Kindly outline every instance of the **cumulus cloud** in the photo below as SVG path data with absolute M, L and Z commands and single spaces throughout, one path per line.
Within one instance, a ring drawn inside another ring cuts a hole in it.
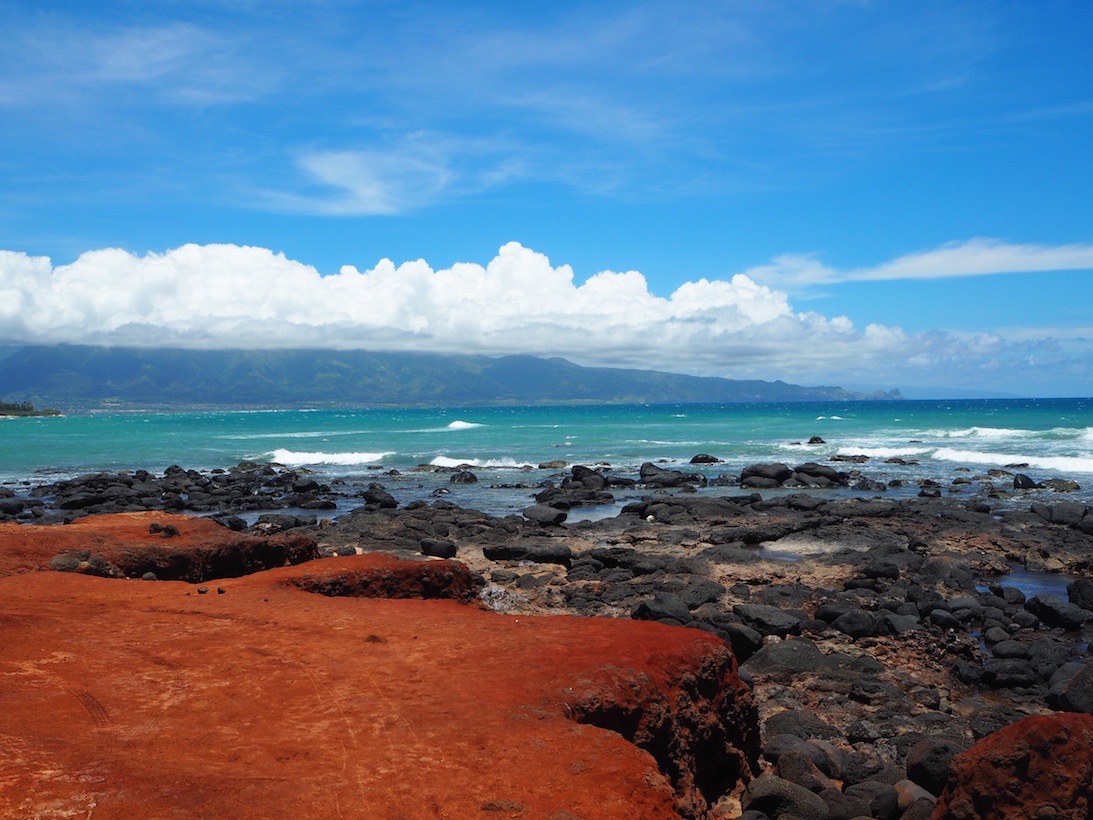
M 652 293 L 644 276 L 637 271 L 602 271 L 579 284 L 568 265 L 552 265 L 547 257 L 511 241 L 488 264 L 460 263 L 436 271 L 422 259 L 399 264 L 385 258 L 366 271 L 347 265 L 331 276 L 265 248 L 230 245 L 186 245 L 170 251 L 137 256 L 117 248 L 87 252 L 70 264 L 53 266 L 48 258 L 0 251 L 0 343 L 84 343 L 215 348 L 294 348 L 317 347 L 564 356 L 580 363 L 640 367 L 742 378 L 780 378 L 809 383 L 844 381 L 897 384 L 917 368 L 975 369 L 1038 355 L 1043 362 L 1055 354 L 1039 340 L 1027 340 L 1016 346 L 989 335 L 963 340 L 941 333 L 913 336 L 898 328 L 872 324 L 860 330 L 847 318 L 795 311 L 786 294 L 740 273 L 728 279 L 688 281 L 666 297 Z
M 780 255 L 772 263 L 749 269 L 746 273 L 755 280 L 790 290 L 813 285 L 868 281 L 937 279 L 1023 272 L 1038 272 L 1093 269 L 1093 244 L 1074 244 L 1055 246 L 1008 243 L 991 239 L 978 238 L 967 241 L 948 243 L 938 248 L 905 255 L 877 266 L 843 270 L 826 266 L 816 255 Z

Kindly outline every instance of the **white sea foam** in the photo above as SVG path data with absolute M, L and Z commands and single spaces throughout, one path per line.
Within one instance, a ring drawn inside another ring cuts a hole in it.
M 447 429 L 452 430 L 461 430 L 477 428 L 483 426 L 482 424 L 464 421 L 462 420 L 456 420 L 447 425 Z
M 492 459 L 452 458 L 444 456 L 437 456 L 429 463 L 434 466 L 448 468 L 453 468 L 465 465 L 487 469 L 517 469 L 532 465 L 507 457 L 496 459 Z
M 1053 456 L 1040 456 L 1010 453 L 982 452 L 949 448 L 940 448 L 933 453 L 933 458 L 939 460 L 1003 466 L 1017 463 L 1028 464 L 1030 468 L 1057 471 L 1061 473 L 1093 473 L 1093 457 Z
M 970 438 L 991 439 L 1014 438 L 1024 438 L 1037 435 L 1037 431 L 1021 429 L 974 426 L 966 429 L 945 431 L 941 433 L 942 437 L 951 438 Z
M 337 436 L 362 434 L 368 431 L 308 431 L 306 432 L 272 432 L 253 434 L 228 434 L 216 436 L 218 440 L 256 440 L 274 438 L 278 439 L 323 438 Z
M 272 452 L 272 460 L 287 466 L 296 466 L 318 464 L 327 464 L 348 466 L 374 464 L 389 456 L 394 452 L 342 452 L 330 453 L 318 451 L 314 452 L 300 452 L 283 449 L 277 449 Z
M 827 416 L 821 415 L 815 418 L 817 421 L 822 420 L 845 420 L 843 417 L 836 415 Z
M 838 455 L 864 455 L 874 458 L 881 458 L 928 455 L 930 450 L 921 446 L 913 447 L 849 447 L 839 448 Z

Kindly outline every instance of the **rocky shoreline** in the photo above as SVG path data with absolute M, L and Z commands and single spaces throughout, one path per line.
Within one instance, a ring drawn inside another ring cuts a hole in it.
M 384 552 L 404 559 L 453 558 L 467 566 L 482 605 L 513 616 L 565 614 L 651 621 L 713 633 L 731 646 L 756 705 L 762 741 L 762 775 L 750 781 L 739 802 L 712 808 L 713 816 L 839 818 L 909 818 L 960 816 L 1037 816 L 1030 804 L 998 815 L 972 809 L 954 772 L 971 771 L 962 753 L 1025 719 L 1073 721 L 1093 713 L 1093 510 L 1071 501 L 994 510 L 985 499 L 950 499 L 926 486 L 917 498 L 829 497 L 823 488 L 861 480 L 826 465 L 755 465 L 735 480 L 736 491 L 715 497 L 689 491 L 706 479 L 647 464 L 637 480 L 613 477 L 607 470 L 573 466 L 562 480 L 542 489 L 522 515 L 494 516 L 440 499 L 402 504 L 379 482 L 364 491 L 359 508 L 332 521 L 285 513 L 262 514 L 248 532 L 265 537 L 279 532 L 312 539 L 323 556 Z M 337 492 L 296 471 L 246 464 L 208 475 L 172 468 L 162 478 L 139 473 L 102 475 L 52 486 L 32 499 L 0 499 L 0 512 L 21 521 L 54 521 L 66 516 L 148 509 L 219 513 L 220 522 L 233 529 L 246 528 L 237 512 L 278 507 L 322 511 L 335 508 Z M 1057 809 L 1056 817 L 1088 817 L 1091 786 L 1079 775 L 1067 795 L 1045 786 L 1026 799 Z M 637 496 L 617 517 L 566 524 L 574 505 L 597 503 L 618 486 Z M 1014 568 L 1075 577 L 1055 592 L 1026 592 L 1005 576 Z M 128 574 L 107 560 L 109 573 Z

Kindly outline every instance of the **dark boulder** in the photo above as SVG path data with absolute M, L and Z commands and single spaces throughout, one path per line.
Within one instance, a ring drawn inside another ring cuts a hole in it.
M 456 557 L 457 553 L 457 547 L 455 543 L 445 540 L 429 538 L 423 538 L 420 542 L 420 547 L 422 554 L 433 557 L 448 559 Z
M 831 626 L 847 635 L 854 638 L 873 637 L 881 634 L 882 628 L 877 616 L 870 612 L 860 609 L 851 609 L 838 617 L 832 622 Z
M 786 640 L 767 644 L 754 654 L 743 666 L 754 674 L 775 675 L 792 675 L 816 672 L 824 665 L 825 657 L 817 645 L 806 638 L 792 638 Z
M 363 497 L 366 503 L 372 505 L 385 509 L 395 509 L 398 505 L 394 497 L 381 486 L 377 484 L 373 484 L 363 493 Z
M 550 543 L 548 539 L 543 539 L 549 543 L 542 543 L 525 539 L 521 541 L 483 546 L 482 551 L 483 555 L 487 560 L 498 561 L 510 560 L 540 563 L 560 564 L 568 568 L 572 562 L 572 551 L 567 545 L 559 543 Z
M 955 756 L 966 749 L 968 744 L 962 740 L 946 737 L 931 737 L 918 742 L 908 751 L 906 761 L 908 779 L 917 784 L 936 796 L 941 794 L 947 782 L 952 761 Z
M 898 796 L 893 785 L 875 780 L 867 780 L 847 787 L 843 791 L 848 796 L 860 799 L 868 804 L 868 810 L 863 815 L 881 820 L 895 820 L 899 817 L 900 811 L 898 803 Z
M 1025 608 L 1045 624 L 1050 627 L 1061 627 L 1068 630 L 1079 629 L 1085 622 L 1093 617 L 1093 613 L 1063 599 L 1059 596 L 1045 593 L 1034 596 L 1025 604 Z
M 749 783 L 742 802 L 743 808 L 749 811 L 759 811 L 771 818 L 786 818 L 791 817 L 812 820 L 830 820 L 830 812 L 827 805 L 822 798 L 805 788 L 775 775 L 764 774 Z
M 781 637 L 791 634 L 799 634 L 801 626 L 800 618 L 788 613 L 773 606 L 762 604 L 735 604 L 732 611 L 747 625 L 765 635 L 777 635 Z
M 804 787 L 813 792 L 818 793 L 834 786 L 833 781 L 822 773 L 805 750 L 789 750 L 779 756 L 776 766 L 776 771 L 779 777 Z
M 461 470 L 451 475 L 449 481 L 450 483 L 461 484 L 467 484 L 476 483 L 478 480 L 476 475 L 472 472 L 468 470 Z
M 558 508 L 541 504 L 537 504 L 525 509 L 520 513 L 523 517 L 542 526 L 559 526 L 565 521 L 568 516 L 567 512 Z
M 572 481 L 579 484 L 588 489 L 599 491 L 604 489 L 607 485 L 607 479 L 600 473 L 587 467 L 576 465 L 571 468 L 572 477 Z
M 742 486 L 752 486 L 748 480 L 754 478 L 775 482 L 779 485 L 793 477 L 793 472 L 785 463 L 757 463 L 744 468 L 740 476 L 740 482 Z
M 701 453 L 694 456 L 690 459 L 690 464 L 706 464 L 723 463 L 723 460 L 706 453 Z
M 684 624 L 689 622 L 692 618 L 690 611 L 685 603 L 677 596 L 664 592 L 658 592 L 650 599 L 640 602 L 632 612 L 632 618 L 639 620 L 669 620 Z
M 1093 715 L 1093 661 L 1088 661 L 1079 667 L 1076 673 L 1052 688 L 1050 699 L 1058 710 L 1069 712 L 1078 712 Z
M 815 478 L 821 478 L 826 479 L 833 484 L 844 486 L 847 484 L 848 478 L 847 474 L 839 472 L 828 466 L 810 462 L 794 467 L 793 473 L 806 475 Z
M 1028 476 L 1021 473 L 1014 474 L 1013 483 L 1014 489 L 1026 490 L 1031 489 L 1036 489 L 1040 487 L 1040 485 Z
M 1072 582 L 1067 587 L 1067 593 L 1069 602 L 1087 611 L 1093 612 L 1093 579 L 1083 578 Z

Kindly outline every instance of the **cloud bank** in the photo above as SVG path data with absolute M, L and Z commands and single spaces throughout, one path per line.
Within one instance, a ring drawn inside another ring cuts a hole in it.
M 189 244 L 167 252 L 137 256 L 117 248 L 86 252 L 69 265 L 53 266 L 48 258 L 0 250 L 0 344 L 76 343 L 213 348 L 292 348 L 317 347 L 563 356 L 579 363 L 639 367 L 739 378 L 785 379 L 805 383 L 864 383 L 890 387 L 918 374 L 920 384 L 943 372 L 957 385 L 973 376 L 1041 367 L 1074 368 L 1080 379 L 1089 377 L 1088 340 L 1069 340 L 1086 351 L 1077 357 L 1050 340 L 1027 338 L 1015 343 L 987 333 L 959 338 L 942 332 L 912 335 L 896 327 L 871 324 L 859 330 L 849 319 L 794 310 L 786 294 L 745 275 L 686 282 L 665 298 L 652 293 L 641 273 L 603 271 L 578 284 L 569 265 L 553 266 L 546 256 L 510 241 L 487 264 L 461 263 L 436 271 L 422 259 L 397 265 L 384 258 L 368 271 L 345 265 L 337 274 L 323 276 L 314 268 L 262 247 Z

